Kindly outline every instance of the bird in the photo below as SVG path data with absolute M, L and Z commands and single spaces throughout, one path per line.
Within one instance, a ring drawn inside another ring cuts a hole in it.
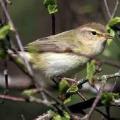
M 93 23 L 88 23 L 84 25 L 82 25 L 78 27 L 55 35 L 51 35 L 47 37 L 41 38 L 29 43 L 25 46 L 25 52 L 19 52 L 20 56 L 22 57 L 24 56 L 28 60 L 32 67 L 32 69 L 34 73 L 35 81 L 39 84 L 44 84 L 44 81 L 50 81 L 54 78 L 58 76 L 66 77 L 70 77 L 73 76 L 80 71 L 83 67 L 90 59 L 90 57 L 95 57 L 100 54 L 102 53 L 105 48 L 107 40 L 112 38 L 111 37 L 107 32 L 105 26 L 99 23 L 91 22 Z

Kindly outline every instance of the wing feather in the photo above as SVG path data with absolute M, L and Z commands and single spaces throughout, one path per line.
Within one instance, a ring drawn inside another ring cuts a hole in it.
M 68 52 L 72 50 L 72 48 L 76 47 L 75 46 L 74 42 L 75 36 L 73 32 L 72 33 L 72 29 L 70 33 L 70 31 L 65 32 L 55 35 L 39 39 L 29 44 L 25 47 L 25 50 L 29 51 L 44 52 L 63 52 L 67 51 Z

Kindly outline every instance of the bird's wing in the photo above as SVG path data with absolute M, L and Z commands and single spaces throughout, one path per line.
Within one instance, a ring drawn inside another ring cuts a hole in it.
M 68 32 L 65 32 L 55 35 L 39 39 L 29 44 L 25 47 L 25 50 L 32 52 L 32 51 L 41 52 L 69 52 L 73 50 L 71 49 L 75 47 L 74 41 L 75 37 L 73 32 L 66 31 Z

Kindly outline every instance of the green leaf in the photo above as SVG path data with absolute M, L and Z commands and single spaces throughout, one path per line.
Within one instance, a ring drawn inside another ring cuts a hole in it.
M 51 119 L 54 120 L 62 120 L 62 118 L 59 114 L 55 114 L 53 118 Z
M 64 120 L 70 120 L 70 115 L 66 112 L 64 112 Z
M 116 34 L 116 33 L 112 28 L 113 26 L 119 23 L 120 23 L 120 17 L 114 17 L 116 18 L 112 18 L 108 23 L 106 26 L 106 28 L 109 34 L 114 37 Z
M 24 90 L 22 93 L 22 95 L 29 96 L 33 96 L 36 92 L 36 90 L 34 89 L 30 89 L 28 90 Z
M 120 17 L 115 17 L 113 18 L 108 22 L 107 26 L 111 27 L 115 25 L 116 24 L 120 23 Z
M 107 92 L 103 93 L 101 99 L 103 104 L 108 105 L 112 102 L 113 96 L 112 98 L 112 93 L 105 93 Z
M 57 12 L 58 11 L 57 6 L 58 5 L 50 5 L 49 4 L 48 9 L 49 14 L 53 14 Z
M 64 104 L 66 104 L 70 102 L 71 102 L 72 99 L 71 96 L 69 97 L 64 100 Z
M 52 120 L 70 120 L 70 115 L 66 112 L 64 110 L 64 112 L 63 116 L 59 115 L 59 114 L 54 112 L 54 114 Z
M 113 93 L 113 99 L 119 99 L 120 97 L 119 93 Z
M 5 39 L 6 35 L 8 35 L 8 34 L 10 30 L 10 25 L 8 24 L 9 25 L 4 25 L 4 26 L 0 28 L 0 39 L 3 39 L 1 40 Z
M 104 92 L 102 95 L 101 100 L 103 104 L 108 105 L 115 99 L 118 99 L 119 98 L 119 94 L 110 92 Z
M 86 78 L 90 80 L 91 82 L 92 80 L 96 70 L 95 63 L 95 61 L 93 60 L 87 63 L 87 74 Z
M 116 36 L 116 32 L 112 27 L 117 24 L 120 23 L 120 17 L 115 17 L 111 19 L 106 26 L 106 28 L 108 32 L 108 33 L 114 38 L 107 41 L 108 45 L 110 45 L 113 39 L 117 39 L 115 38 Z
M 43 3 L 44 5 L 47 9 L 49 14 L 53 14 L 59 11 L 58 10 L 57 0 L 44 0 Z
M 70 86 L 68 82 L 66 81 L 68 80 L 62 79 L 59 84 L 59 91 L 62 93 L 66 92 L 66 91 L 69 87 Z
M 67 91 L 67 93 L 76 93 L 78 90 L 78 86 L 75 84 L 73 84 Z
M 110 36 L 112 36 L 114 38 L 116 33 L 115 32 L 113 29 L 109 28 L 109 32 Z M 108 46 L 109 45 L 111 44 L 113 39 L 108 39 L 107 42 Z M 107 29 L 108 29 L 108 28 L 107 27 Z

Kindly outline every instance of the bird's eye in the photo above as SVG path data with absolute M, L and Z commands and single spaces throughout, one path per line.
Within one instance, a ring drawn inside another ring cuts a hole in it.
M 95 35 L 98 34 L 94 31 L 90 32 L 93 34 L 91 35 Z

